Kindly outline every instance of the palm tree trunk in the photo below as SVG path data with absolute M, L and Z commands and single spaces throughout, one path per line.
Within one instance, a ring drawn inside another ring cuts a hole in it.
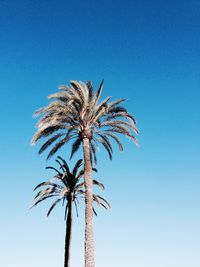
M 93 199 L 92 184 L 93 186 L 92 177 L 92 168 L 90 154 L 90 143 L 89 139 L 85 137 L 84 139 L 83 137 L 83 142 L 84 162 L 84 175 L 85 195 L 85 267 L 93 267 L 95 266 L 94 259 L 94 248 L 93 227 Z
M 71 196 L 68 201 L 68 211 L 66 225 L 66 229 L 65 246 L 65 250 L 64 263 L 64 267 L 70 267 L 70 248 L 71 244 L 72 230 L 72 203 Z

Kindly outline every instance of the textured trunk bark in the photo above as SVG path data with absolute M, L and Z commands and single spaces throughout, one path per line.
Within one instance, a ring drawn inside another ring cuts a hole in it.
M 92 168 L 90 154 L 90 143 L 88 138 L 84 138 L 83 141 L 84 162 L 84 175 L 85 195 L 85 267 L 93 267 L 95 266 L 94 257 L 94 247 L 93 228 L 93 199 L 92 184 L 93 186 L 92 177 Z
M 66 229 L 65 246 L 65 250 L 64 263 L 64 267 L 70 267 L 70 250 L 71 244 L 72 228 L 72 203 L 71 196 L 68 203 L 69 203 L 67 218 L 66 225 Z

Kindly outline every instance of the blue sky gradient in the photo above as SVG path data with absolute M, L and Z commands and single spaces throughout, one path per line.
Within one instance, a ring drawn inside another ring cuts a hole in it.
M 103 195 L 111 202 L 112 208 L 109 212 L 99 209 L 99 215 L 94 222 L 95 229 L 96 267 L 135 267 L 200 267 L 200 214 L 199 210 L 200 198 L 200 142 L 199 138 L 200 126 L 199 90 L 200 50 L 200 37 L 199 32 L 200 0 L 182 1 L 104 1 L 45 1 L 9 1 L 3 0 L 0 4 L 0 83 L 2 100 L 0 108 L 2 121 L 2 127 L 0 140 L 2 188 L 1 194 L 0 249 L 0 266 L 5 267 L 63 266 L 64 237 L 65 233 L 62 208 L 57 208 L 47 220 L 45 216 L 48 204 L 29 211 L 28 207 L 33 196 L 32 190 L 36 184 L 50 177 L 52 173 L 45 169 L 45 165 L 54 165 L 54 157 L 47 163 L 44 155 L 37 156 L 38 146 L 31 148 L 30 141 L 35 131 L 32 115 L 36 109 L 47 104 L 47 95 L 56 91 L 59 84 L 66 84 L 73 79 L 85 81 L 90 79 L 96 87 L 105 78 L 103 97 L 112 96 L 114 100 L 125 96 L 129 99 L 125 105 L 138 121 L 140 148 L 135 147 L 128 139 L 122 139 L 125 144 L 125 151 L 121 154 L 115 146 L 114 160 L 110 162 L 103 150 L 98 153 L 98 179 L 105 183 L 106 189 Z M 82 204 L 79 219 L 74 218 L 74 232 L 72 252 L 72 267 L 83 266 L 83 235 L 84 225 Z M 70 148 L 66 146 L 58 154 L 69 160 Z M 71 162 L 71 165 L 82 156 L 80 151 Z

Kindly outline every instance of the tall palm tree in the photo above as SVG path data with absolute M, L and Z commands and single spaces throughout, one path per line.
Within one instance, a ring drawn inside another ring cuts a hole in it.
M 71 157 L 76 153 L 82 144 L 84 157 L 84 175 L 85 197 L 85 267 L 94 267 L 94 257 L 93 222 L 92 201 L 93 201 L 92 184 L 92 162 L 97 162 L 96 153 L 96 149 L 99 143 L 105 148 L 108 153 L 110 159 L 112 159 L 112 146 L 111 139 L 115 141 L 118 145 L 120 150 L 123 150 L 123 146 L 118 137 L 118 133 L 128 137 L 137 144 L 137 141 L 133 133 L 138 133 L 136 126 L 136 122 L 133 116 L 129 114 L 127 110 L 119 104 L 127 99 L 120 99 L 109 103 L 111 97 L 107 97 L 101 102 L 99 101 L 103 85 L 103 80 L 95 94 L 91 81 L 85 83 L 76 81 L 71 81 L 69 86 L 60 86 L 60 91 L 49 96 L 49 99 L 53 100 L 49 105 L 36 111 L 34 115 L 42 117 L 37 124 L 38 130 L 35 134 L 32 140 L 32 145 L 44 137 L 48 140 L 40 147 L 39 154 L 40 154 L 52 145 L 52 148 L 47 157 L 48 159 L 57 152 L 60 148 L 74 138 L 72 146 Z
M 48 217 L 57 204 L 61 202 L 64 207 L 65 205 L 65 215 L 64 217 L 66 221 L 65 251 L 64 258 L 64 267 L 70 267 L 70 251 L 72 232 L 72 206 L 74 202 L 76 209 L 77 215 L 78 217 L 78 212 L 77 205 L 81 196 L 84 196 L 85 192 L 83 187 L 84 183 L 80 181 L 81 177 L 83 176 L 84 172 L 83 170 L 79 170 L 82 164 L 82 159 L 78 160 L 75 165 L 71 173 L 65 160 L 58 156 L 57 162 L 59 165 L 60 169 L 52 167 L 46 167 L 46 169 L 52 169 L 57 173 L 54 177 L 47 181 L 41 183 L 37 185 L 34 189 L 34 191 L 40 188 L 41 189 L 36 195 L 33 200 L 34 202 L 33 207 L 47 199 L 56 197 L 56 199 L 51 206 L 47 214 Z M 98 195 L 93 194 L 93 200 L 99 205 L 107 209 L 111 206 L 109 204 L 105 199 Z M 103 191 L 104 187 L 102 184 L 96 180 L 92 180 L 94 184 L 99 186 Z M 94 213 L 96 214 L 94 207 L 93 209 Z

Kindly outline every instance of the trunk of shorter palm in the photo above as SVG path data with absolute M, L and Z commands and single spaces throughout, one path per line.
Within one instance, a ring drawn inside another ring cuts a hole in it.
M 72 200 L 70 196 L 69 202 L 67 218 L 66 225 L 66 229 L 65 246 L 65 250 L 64 263 L 64 267 L 70 267 L 70 249 L 71 245 L 72 229 Z
M 93 227 L 93 200 L 92 179 L 92 170 L 90 154 L 90 142 L 88 138 L 84 138 L 83 141 L 84 162 L 84 170 L 85 198 L 85 267 L 93 267 L 95 266 L 94 257 L 94 248 Z

